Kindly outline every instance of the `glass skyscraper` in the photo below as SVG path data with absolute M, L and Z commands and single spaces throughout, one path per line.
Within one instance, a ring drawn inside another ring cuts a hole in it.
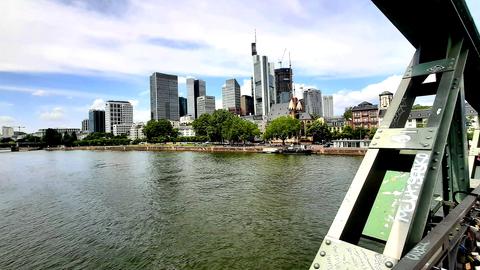
M 160 73 L 154 72 L 150 77 L 150 91 L 151 113 L 151 120 L 165 119 L 175 121 L 179 121 L 179 110 L 178 87 L 178 77 L 175 75 L 171 75 Z
M 192 116 L 195 120 L 199 116 L 197 106 L 197 98 L 200 96 L 205 96 L 206 94 L 206 85 L 205 81 L 190 78 L 186 80 L 187 92 L 187 108 L 188 114 Z

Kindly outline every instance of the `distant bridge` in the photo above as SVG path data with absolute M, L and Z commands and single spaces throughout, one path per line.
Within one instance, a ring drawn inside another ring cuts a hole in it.
M 480 112 L 480 36 L 464 0 L 372 0 L 375 4 L 410 42 L 416 50 L 381 125 L 376 133 L 333 222 L 310 268 L 316 269 L 457 269 L 458 252 L 469 253 L 469 249 L 464 246 L 459 250 L 460 245 L 467 240 L 475 242 L 470 231 L 476 223 L 480 208 L 477 204 L 480 193 L 480 188 L 472 190 L 470 186 L 478 184 L 472 177 L 476 173 L 479 138 L 477 131 L 471 151 L 470 163 L 468 158 L 465 117 L 465 100 Z M 435 95 L 432 111 L 425 128 L 404 128 L 416 97 Z M 437 78 L 435 82 L 422 84 L 431 73 Z

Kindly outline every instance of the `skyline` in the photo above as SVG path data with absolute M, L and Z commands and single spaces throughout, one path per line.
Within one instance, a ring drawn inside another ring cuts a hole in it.
M 257 50 L 259 55 L 266 55 L 276 68 L 285 48 L 290 51 L 297 92 L 301 85 L 321 90 L 323 95 L 334 95 L 335 114 L 342 114 L 345 106 L 355 106 L 363 100 L 378 103 L 378 94 L 384 91 L 395 92 L 402 74 L 413 53 L 413 47 L 369 0 L 351 0 L 334 3 L 330 1 L 307 1 L 215 3 L 190 1 L 172 2 L 96 1 L 57 0 L 25 1 L 8 0 L 0 2 L 0 8 L 7 13 L 0 20 L 0 33 L 2 54 L 0 58 L 0 125 L 26 126 L 29 133 L 45 127 L 79 127 L 82 120 L 88 118 L 88 109 L 103 107 L 106 100 L 129 100 L 134 107 L 134 121 L 149 121 L 149 77 L 153 71 L 177 75 L 179 80 L 179 96 L 187 97 L 185 80 L 189 77 L 205 80 L 207 95 L 215 96 L 217 109 L 221 107 L 222 86 L 227 79 L 236 78 L 242 88 L 242 94 L 250 91 L 247 82 L 253 71 L 249 45 L 254 39 L 254 28 L 257 33 Z M 469 0 L 468 5 L 478 28 L 480 17 L 480 2 Z M 288 59 L 286 54 L 283 61 L 285 67 Z

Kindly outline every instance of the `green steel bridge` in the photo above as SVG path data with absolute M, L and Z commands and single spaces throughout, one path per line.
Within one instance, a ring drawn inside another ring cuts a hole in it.
M 309 269 L 464 269 L 466 263 L 458 264 L 460 252 L 466 253 L 465 240 L 475 243 L 475 224 L 480 222 L 480 189 L 474 175 L 480 174 L 479 161 L 475 158 L 479 153 L 479 135 L 476 131 L 469 153 L 467 140 L 464 108 L 466 101 L 480 113 L 480 36 L 464 0 L 371 0 L 417 50 L 405 72 L 392 102 L 358 170 L 334 220 Z M 431 114 L 425 128 L 404 128 L 416 97 L 435 95 Z M 435 76 L 435 82 L 423 83 L 429 75 Z

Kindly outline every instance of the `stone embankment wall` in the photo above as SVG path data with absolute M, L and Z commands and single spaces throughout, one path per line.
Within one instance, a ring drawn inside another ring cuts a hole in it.
M 64 150 L 96 150 L 119 151 L 182 151 L 205 152 L 238 152 L 261 153 L 265 146 L 231 146 L 227 145 L 223 146 L 222 145 L 212 146 L 193 146 L 171 145 L 130 145 L 126 146 L 87 146 L 64 148 Z M 311 148 L 315 154 L 336 155 L 365 155 L 367 149 L 361 148 L 325 148 L 321 146 L 312 145 Z

